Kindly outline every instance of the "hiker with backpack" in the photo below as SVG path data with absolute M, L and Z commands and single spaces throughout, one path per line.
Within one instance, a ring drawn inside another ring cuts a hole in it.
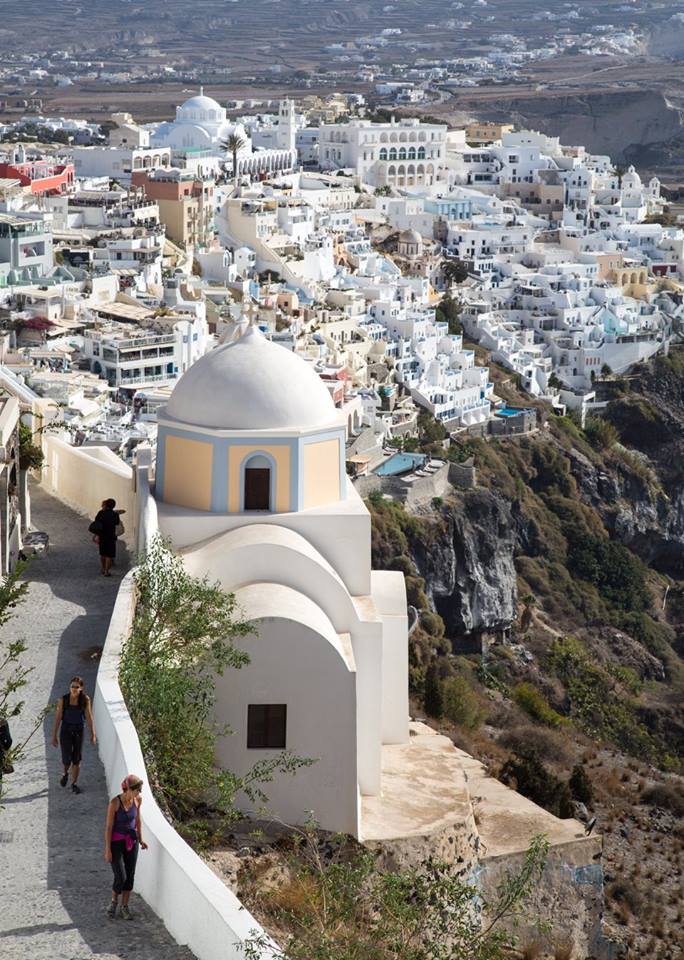
M 116 501 L 110 498 L 103 501 L 101 509 L 88 529 L 93 536 L 94 541 L 98 542 L 102 576 L 111 577 L 110 570 L 116 555 L 116 545 L 117 537 L 123 535 L 124 529 L 121 516 L 126 510 L 116 509 Z
M 92 745 L 97 742 L 92 711 L 91 700 L 85 692 L 82 678 L 75 676 L 70 682 L 69 692 L 58 699 L 55 715 L 52 738 L 53 747 L 58 747 L 58 729 L 64 772 L 59 785 L 66 787 L 71 768 L 72 784 L 71 789 L 74 794 L 81 794 L 81 789 L 77 783 L 80 771 L 84 730 L 86 721 L 90 730 Z

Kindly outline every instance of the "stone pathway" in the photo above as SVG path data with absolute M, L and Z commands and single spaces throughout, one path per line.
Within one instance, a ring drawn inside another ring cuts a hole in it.
M 84 792 L 78 797 L 58 785 L 61 772 L 59 750 L 51 746 L 52 717 L 48 717 L 43 730 L 36 734 L 16 772 L 5 779 L 5 806 L 0 812 L 0 956 L 5 960 L 125 960 L 192 960 L 189 949 L 177 945 L 159 919 L 134 892 L 130 902 L 135 921 L 108 920 L 104 914 L 111 892 L 111 867 L 103 861 L 103 832 L 107 798 L 104 773 L 95 747 L 86 741 L 80 781 Z M 83 675 L 88 694 L 93 694 L 98 661 L 91 654 L 103 645 L 117 589 L 127 561 L 123 549 L 111 580 L 100 577 L 96 548 L 87 532 L 88 522 L 34 486 L 32 490 L 33 526 L 50 534 L 50 552 L 33 560 L 29 576 L 31 582 L 28 600 L 4 629 L 28 642 L 27 662 L 35 668 L 25 693 L 26 705 L 21 719 L 12 726 L 15 739 L 44 706 L 66 692 L 71 675 Z

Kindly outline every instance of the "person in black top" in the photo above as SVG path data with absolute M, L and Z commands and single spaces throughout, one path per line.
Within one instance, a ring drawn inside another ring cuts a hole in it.
M 72 677 L 69 693 L 58 699 L 52 737 L 52 743 L 56 748 L 58 744 L 57 734 L 58 728 L 64 772 L 59 785 L 66 787 L 70 766 L 72 773 L 72 792 L 78 794 L 82 792 L 77 783 L 80 771 L 84 730 L 86 720 L 90 730 L 93 746 L 97 742 L 90 698 L 84 693 L 82 677 Z
M 120 523 L 120 517 L 126 510 L 115 510 L 116 504 L 115 500 L 110 498 L 102 501 L 102 508 L 98 513 L 90 529 L 95 532 L 95 538 L 98 542 L 101 567 L 101 574 L 105 576 L 111 576 L 110 570 L 116 554 L 117 528 Z
M 8 720 L 4 717 L 0 716 L 0 789 L 1 789 L 3 773 L 5 772 L 9 773 L 13 772 L 13 768 L 9 762 L 5 760 L 6 755 L 10 750 L 12 746 L 12 740 Z

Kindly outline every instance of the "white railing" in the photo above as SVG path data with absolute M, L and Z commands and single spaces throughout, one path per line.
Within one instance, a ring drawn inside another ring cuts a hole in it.
M 177 943 L 188 946 L 199 960 L 244 960 L 244 942 L 265 932 L 235 896 L 178 834 L 163 815 L 149 789 L 143 806 L 144 834 L 149 849 L 140 853 L 136 875 L 136 889 L 163 922 Z M 119 663 L 122 645 L 129 633 L 134 616 L 135 596 L 133 574 L 129 573 L 121 583 L 100 662 L 93 705 L 98 738 L 99 755 L 104 766 L 109 795 L 114 796 L 120 792 L 120 783 L 129 772 L 134 772 L 147 783 L 148 779 L 137 733 L 126 707 L 118 680 Z M 273 954 L 267 950 L 262 955 L 264 960 Z

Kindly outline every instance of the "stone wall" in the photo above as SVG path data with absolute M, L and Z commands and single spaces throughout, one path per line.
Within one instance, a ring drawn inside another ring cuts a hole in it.
M 471 458 L 463 463 L 458 463 L 454 462 L 449 464 L 449 471 L 448 476 L 450 484 L 458 489 L 464 490 L 473 489 L 477 484 L 477 474 L 473 459 Z
M 535 941 L 541 941 L 552 955 L 554 947 L 571 942 L 576 946 L 574 956 L 590 956 L 596 960 L 609 960 L 614 954 L 614 945 L 605 940 L 601 924 L 604 897 L 601 858 L 601 838 L 597 836 L 563 844 L 552 845 L 541 879 L 534 889 L 525 907 L 525 917 L 515 931 L 521 948 Z M 509 873 L 516 872 L 523 865 L 525 852 L 483 858 L 476 870 L 473 879 L 486 900 L 494 901 L 499 886 Z M 545 929 L 541 934 L 537 925 L 538 920 L 544 921 Z
M 445 462 L 439 469 L 429 476 L 424 477 L 409 475 L 414 477 L 410 483 L 399 477 L 383 477 L 373 474 L 358 478 L 355 482 L 356 489 L 362 498 L 366 498 L 373 492 L 378 491 L 411 507 L 429 502 L 436 497 L 443 498 L 450 493 L 450 470 L 451 464 Z

